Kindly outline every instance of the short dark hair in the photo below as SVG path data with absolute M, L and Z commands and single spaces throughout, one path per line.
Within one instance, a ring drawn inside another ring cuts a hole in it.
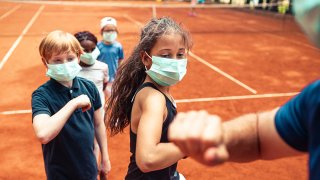
M 76 38 L 80 43 L 85 40 L 89 40 L 95 43 L 96 45 L 98 41 L 96 36 L 90 32 L 88 31 L 80 31 L 82 32 L 78 32 L 73 35 L 76 37 Z

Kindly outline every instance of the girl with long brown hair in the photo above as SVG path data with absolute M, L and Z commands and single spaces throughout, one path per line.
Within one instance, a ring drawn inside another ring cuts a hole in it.
M 140 39 L 138 44 L 129 58 L 119 67 L 116 78 L 112 87 L 112 94 L 107 104 L 108 121 L 107 124 L 111 131 L 111 135 L 115 135 L 120 132 L 123 132 L 124 128 L 130 124 L 130 148 L 131 156 L 126 179 L 183 179 L 176 170 L 177 166 L 177 162 L 185 156 L 174 144 L 168 141 L 167 133 L 168 127 L 176 114 L 176 105 L 174 100 L 169 91 L 171 86 L 181 81 L 186 72 L 187 64 L 187 54 L 190 49 L 192 44 L 188 32 L 170 18 L 165 17 L 157 19 L 152 19 L 142 28 Z

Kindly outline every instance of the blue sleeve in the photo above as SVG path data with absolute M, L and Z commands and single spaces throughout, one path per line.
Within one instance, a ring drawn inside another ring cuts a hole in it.
M 119 59 L 124 59 L 124 54 L 122 45 L 120 43 L 119 48 Z
M 102 49 L 101 45 L 101 42 L 102 41 L 98 42 L 96 47 L 99 49 L 100 53 L 97 58 L 97 60 L 101 60 L 101 53 L 102 55 L 101 50 L 102 52 L 101 47 Z
M 48 114 L 50 116 L 52 115 L 50 110 L 49 107 L 49 103 L 45 97 L 44 92 L 39 89 L 37 89 L 37 90 L 33 92 L 32 97 L 32 120 L 36 115 L 43 114 Z
M 308 151 L 308 141 L 309 137 L 308 129 L 311 123 L 312 125 L 313 113 L 314 109 L 317 109 L 319 103 L 320 81 L 311 84 L 304 89 L 300 94 L 293 98 L 280 108 L 276 114 L 275 118 L 275 122 L 276 128 L 278 132 L 281 137 L 287 144 L 296 149 L 300 151 Z

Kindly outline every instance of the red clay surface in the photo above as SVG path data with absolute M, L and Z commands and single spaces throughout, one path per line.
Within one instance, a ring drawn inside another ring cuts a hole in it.
M 194 41 L 192 52 L 207 62 L 257 91 L 257 95 L 266 94 L 299 92 L 305 85 L 318 78 L 320 63 L 320 52 L 310 44 L 306 38 L 300 31 L 290 16 L 283 17 L 245 11 L 220 9 L 197 9 L 198 17 L 188 17 L 188 9 L 157 8 L 157 17 L 170 16 L 182 23 L 190 30 Z M 53 30 L 59 29 L 73 33 L 84 30 L 92 31 L 101 39 L 99 32 L 99 20 L 105 16 L 114 16 L 118 21 L 120 34 L 118 40 L 123 44 L 126 58 L 134 47 L 139 35 L 140 25 L 148 21 L 152 14 L 152 8 L 94 7 L 51 5 L 44 5 L 42 10 L 0 71 L 0 82 L 1 86 L 0 95 L 0 179 L 45 179 L 44 166 L 40 144 L 35 137 L 32 126 L 30 113 L 9 115 L 1 114 L 5 111 L 22 110 L 30 110 L 31 93 L 48 79 L 45 75 L 45 69 L 38 54 L 38 45 L 45 34 Z M 255 179 L 307 179 L 307 155 L 271 161 L 258 161 L 244 164 L 228 163 L 214 168 L 204 167 L 191 159 L 181 160 L 177 169 L 188 179 Z M 187 75 L 181 83 L 173 87 L 172 92 L 176 100 L 215 97 L 254 95 L 254 94 L 190 56 Z M 183 111 L 204 109 L 221 116 L 224 121 L 245 113 L 267 110 L 279 106 L 292 97 L 284 96 L 282 97 L 226 100 L 220 101 L 178 103 L 178 111 Z M 24 4 L 0 2 L 0 61 L 4 57 L 37 11 L 41 8 L 41 4 Z M 109 138 L 109 149 L 112 165 L 112 170 L 109 178 L 113 180 L 123 179 L 126 173 L 129 157 L 129 135 L 127 131 L 123 134 Z M 4 17 L 4 15 L 16 7 L 18 9 Z M 145 4 L 143 1 L 137 4 Z

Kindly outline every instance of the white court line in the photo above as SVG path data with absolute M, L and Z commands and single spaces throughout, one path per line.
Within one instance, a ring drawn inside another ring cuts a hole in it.
M 8 16 L 15 11 L 21 7 L 21 5 L 17 5 L 19 6 L 16 6 L 9 11 L 4 14 L 0 17 L 0 21 L 1 20 Z
M 24 36 L 35 21 L 44 8 L 44 5 L 42 5 L 35 14 L 24 29 L 20 35 L 9 50 L 4 57 L 0 63 L 0 71 L 2 68 L 9 58 Z
M 264 98 L 282 97 L 292 96 L 296 95 L 300 92 L 295 92 L 291 93 L 285 93 L 267 94 L 251 95 L 233 96 L 220 97 L 204 98 L 186 99 L 177 100 L 174 102 L 179 103 L 184 103 L 201 102 L 209 102 L 218 101 L 235 100 L 253 99 Z
M 143 27 L 143 24 L 140 22 L 135 20 L 127 14 L 124 14 L 123 17 L 135 24 L 139 27 L 141 27 L 139 28 Z
M 158 8 L 188 8 L 192 7 L 211 8 L 231 8 L 229 7 L 238 8 L 251 7 L 251 5 L 247 4 L 240 5 L 238 4 L 206 4 L 192 5 L 189 3 L 170 4 L 156 4 L 152 3 L 144 4 L 125 3 L 96 1 L 89 2 L 83 1 L 85 2 L 77 1 L 65 1 L 59 0 L 61 1 L 45 0 L 47 1 L 39 0 L 33 0 L 35 1 L 29 0 L 1 0 L 4 1 L 20 3 L 38 4 L 49 5 L 53 5 L 74 6 L 91 6 L 98 7 L 96 6 L 117 7 L 127 7 L 131 8 L 140 7 L 145 7 L 149 8 L 153 6 L 155 6 Z M 269 6 L 273 6 L 281 4 L 282 3 L 268 3 Z M 263 7 L 263 5 L 258 4 L 260 5 L 254 5 L 254 7 Z
M 175 100 L 176 103 L 184 103 L 203 102 L 224 101 L 231 100 L 236 100 L 255 99 L 268 98 L 281 97 L 285 97 L 297 95 L 300 92 L 293 92 L 291 93 L 281 93 L 267 94 L 251 95 L 233 96 L 218 97 L 204 98 L 186 99 Z M 0 112 L 0 115 L 7 115 L 24 114 L 28 114 L 32 113 L 32 110 L 13 110 L 11 111 L 4 111 Z
M 257 94 L 257 91 L 248 86 L 240 81 L 236 79 L 230 75 L 222 71 L 222 70 L 211 64 L 206 61 L 198 56 L 194 54 L 190 51 L 189 53 L 191 57 L 195 58 L 197 60 L 210 68 L 215 71 L 229 79 L 242 87 L 246 89 L 254 94 Z
M 28 114 L 33 112 L 30 110 L 14 110 L 12 111 L 6 111 L 0 112 L 0 114 L 4 115 L 8 115 L 21 114 Z

